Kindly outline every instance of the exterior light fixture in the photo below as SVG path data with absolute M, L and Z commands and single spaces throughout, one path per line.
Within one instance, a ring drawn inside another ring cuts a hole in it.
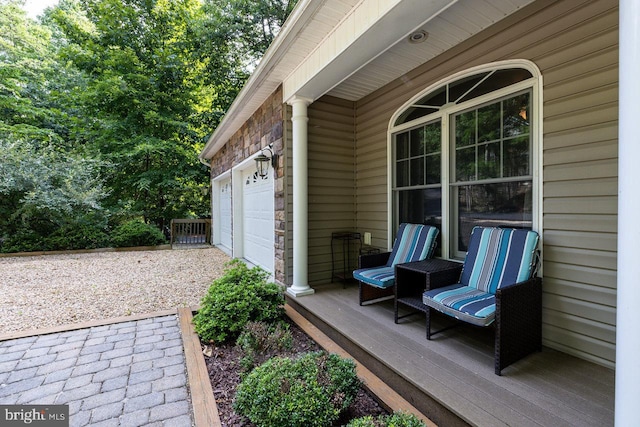
M 263 178 L 267 176 L 269 168 L 270 163 L 275 170 L 277 166 L 278 157 L 273 150 L 272 145 L 269 146 L 262 149 L 260 154 L 255 158 L 257 170 L 258 175 Z M 265 150 L 268 150 L 270 154 L 270 158 L 265 154 Z
M 428 36 L 427 32 L 423 30 L 419 30 L 412 33 L 408 36 L 408 42 L 414 44 L 421 43 L 427 40 Z

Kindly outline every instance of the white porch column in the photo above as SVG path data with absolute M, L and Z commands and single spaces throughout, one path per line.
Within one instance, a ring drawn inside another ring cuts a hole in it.
M 637 217 L 640 212 L 640 198 L 638 194 L 637 184 L 640 180 L 640 118 L 640 80 L 636 74 L 640 65 L 640 3 L 636 0 L 619 0 L 619 99 L 618 222 L 616 352 L 615 397 L 615 425 L 619 427 L 637 424 L 638 398 L 640 394 L 640 333 L 638 333 L 638 311 L 640 307 L 640 264 L 637 259 L 640 239 L 640 222 Z
M 308 284 L 308 146 L 308 117 L 307 108 L 311 101 L 305 98 L 295 97 L 289 102 L 292 106 L 292 124 L 293 142 L 292 146 L 293 158 L 293 266 L 293 285 L 287 289 L 287 293 L 295 297 L 313 294 L 315 292 Z

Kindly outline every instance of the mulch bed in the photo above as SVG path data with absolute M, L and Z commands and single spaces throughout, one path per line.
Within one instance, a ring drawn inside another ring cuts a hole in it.
M 221 422 L 224 427 L 250 427 L 256 426 L 244 417 L 235 413 L 232 407 L 236 388 L 240 381 L 240 369 L 239 362 L 242 356 L 241 351 L 233 344 L 211 345 L 212 352 L 210 357 L 205 357 L 205 359 Z M 347 424 L 349 420 L 367 415 L 379 415 L 388 413 L 367 391 L 361 388 L 355 400 L 336 424 L 338 426 Z M 289 321 L 293 342 L 292 350 L 285 352 L 276 352 L 266 355 L 265 359 L 276 356 L 285 356 L 289 357 L 312 351 L 322 350 L 317 343 L 310 338 L 293 322 Z

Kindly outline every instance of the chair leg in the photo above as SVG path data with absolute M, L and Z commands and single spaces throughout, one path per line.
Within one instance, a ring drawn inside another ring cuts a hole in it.
M 394 298 L 395 290 L 394 285 L 386 288 L 380 288 L 373 286 L 367 284 L 359 281 L 359 302 L 361 306 L 366 305 L 365 303 L 375 303 Z
M 432 308 L 428 306 L 426 308 L 426 334 L 427 340 L 431 340 L 431 337 L 442 332 L 455 328 L 461 325 L 463 323 L 450 318 L 453 322 L 447 326 L 442 327 L 442 328 L 435 331 L 431 331 L 431 312 Z
M 398 305 L 397 298 L 398 297 L 394 298 L 394 323 L 397 324 L 398 324 L 399 317 L 398 314 Z

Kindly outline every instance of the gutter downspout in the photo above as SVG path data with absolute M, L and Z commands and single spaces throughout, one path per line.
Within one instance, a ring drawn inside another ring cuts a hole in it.
M 207 166 L 210 170 L 211 166 L 210 162 L 207 162 L 207 160 L 201 156 L 198 156 L 199 162 L 206 166 Z

